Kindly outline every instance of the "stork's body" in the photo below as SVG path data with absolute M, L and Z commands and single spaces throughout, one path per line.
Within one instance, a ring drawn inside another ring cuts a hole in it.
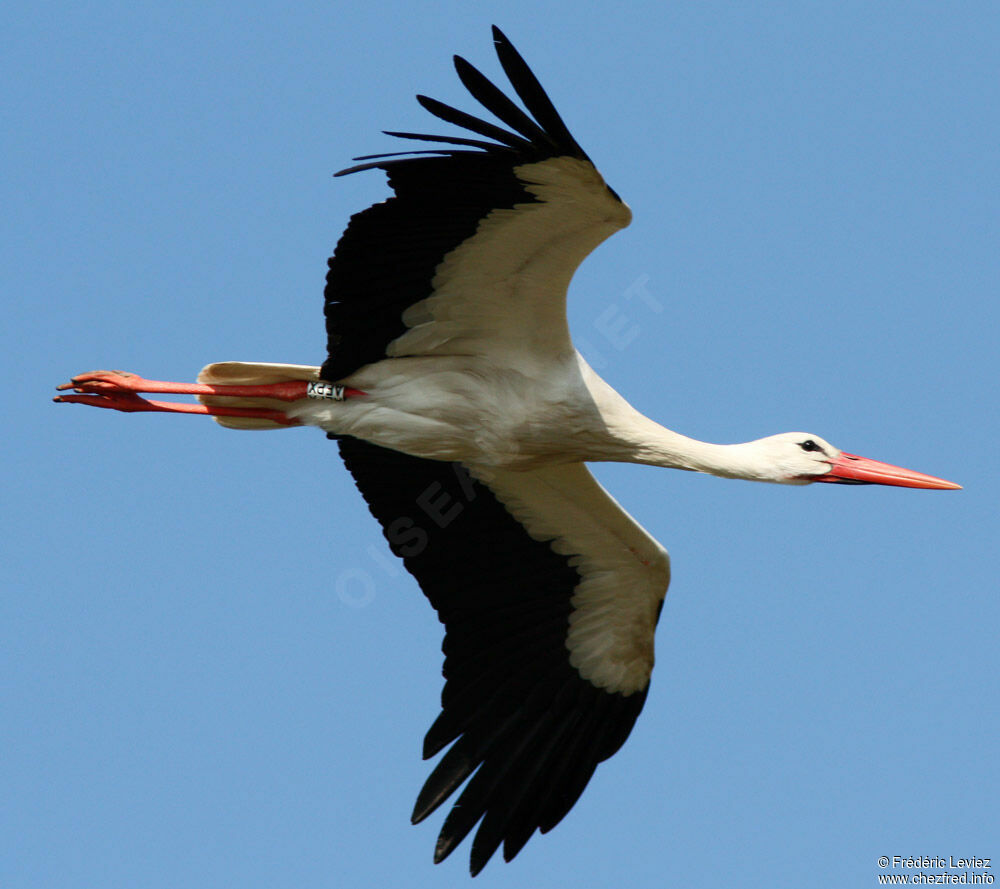
M 466 62 L 456 58 L 458 73 L 473 95 L 511 129 L 507 130 L 420 96 L 429 111 L 488 140 L 393 133 L 442 145 L 428 152 L 370 157 L 344 173 L 373 168 L 385 169 L 395 196 L 352 217 L 331 261 L 325 298 L 330 354 L 322 367 L 226 362 L 207 366 L 195 386 L 157 382 L 115 372 L 84 373 L 62 388 L 77 392 L 57 399 L 131 411 L 158 410 L 208 413 L 232 428 L 318 427 L 339 440 L 341 454 L 395 553 L 404 559 L 446 626 L 443 709 L 424 740 L 425 757 L 449 747 L 418 796 L 413 818 L 419 822 L 465 783 L 440 833 L 435 858 L 444 859 L 478 822 L 471 871 L 478 872 L 501 843 L 511 859 L 536 829 L 550 830 L 574 804 L 597 766 L 624 743 L 644 703 L 653 666 L 653 634 L 669 579 L 668 554 L 593 479 L 584 462 L 614 460 L 705 472 L 726 477 L 802 485 L 816 480 L 956 489 L 951 482 L 846 454 L 813 434 L 786 433 L 742 444 L 718 445 L 686 438 L 641 415 L 590 368 L 572 345 L 565 314 L 566 289 L 577 266 L 600 242 L 630 222 L 631 213 L 589 161 L 514 48 L 495 30 L 497 55 L 530 117 Z M 138 393 L 196 394 L 203 404 L 185 406 L 143 399 Z
M 365 396 L 338 402 L 307 399 L 288 406 L 286 414 L 304 424 L 318 426 L 335 435 L 349 435 L 419 457 L 520 471 L 569 462 L 596 461 L 651 462 L 640 458 L 654 428 L 664 446 L 671 434 L 637 412 L 575 353 L 551 361 L 534 373 L 465 356 L 393 359 L 369 365 L 343 382 L 365 392 Z

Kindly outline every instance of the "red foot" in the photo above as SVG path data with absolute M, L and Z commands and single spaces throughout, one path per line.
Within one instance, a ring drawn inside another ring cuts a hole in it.
M 57 390 L 63 391 L 73 389 L 79 392 L 122 391 L 128 391 L 135 392 L 148 390 L 141 388 L 141 384 L 147 382 L 143 378 L 131 373 L 119 371 L 93 371 L 72 377 L 71 382 L 56 386 Z

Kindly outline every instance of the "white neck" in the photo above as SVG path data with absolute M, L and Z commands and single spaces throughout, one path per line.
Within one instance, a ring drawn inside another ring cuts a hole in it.
M 669 430 L 637 411 L 618 393 L 586 366 L 587 386 L 599 411 L 606 436 L 601 455 L 586 458 L 644 464 L 702 472 L 722 477 L 764 481 L 779 481 L 772 463 L 767 457 L 759 441 L 723 445 L 700 441 Z
M 733 444 L 718 444 L 696 440 L 672 431 L 637 413 L 637 422 L 630 423 L 624 435 L 615 435 L 626 450 L 625 461 L 702 472 L 721 477 L 765 481 L 776 481 L 773 469 L 760 452 L 756 441 Z

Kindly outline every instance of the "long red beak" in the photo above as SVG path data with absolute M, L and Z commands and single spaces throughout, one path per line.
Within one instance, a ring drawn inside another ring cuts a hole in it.
M 848 484 L 877 484 L 928 489 L 952 490 L 961 489 L 961 485 L 932 476 L 862 457 L 843 452 L 833 462 L 829 473 L 816 477 L 814 481 Z

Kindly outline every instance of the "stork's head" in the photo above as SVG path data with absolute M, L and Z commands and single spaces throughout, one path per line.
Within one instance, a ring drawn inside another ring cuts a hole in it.
M 826 482 L 844 484 L 876 484 L 931 489 L 961 489 L 960 485 L 928 475 L 844 452 L 814 434 L 793 432 L 771 436 L 754 443 L 761 451 L 774 473 L 773 481 L 791 484 L 805 484 L 813 482 Z

